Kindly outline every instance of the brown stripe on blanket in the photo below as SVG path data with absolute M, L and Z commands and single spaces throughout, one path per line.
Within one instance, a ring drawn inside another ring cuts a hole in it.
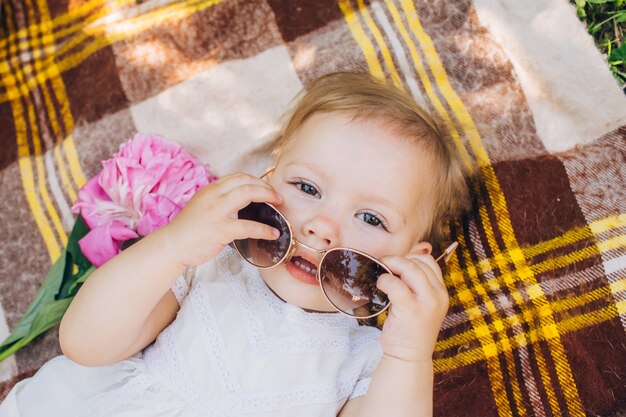
M 591 267 L 599 262 L 598 252 L 585 219 L 571 190 L 567 174 L 560 160 L 555 157 L 547 155 L 539 158 L 505 161 L 496 164 L 494 168 L 507 201 L 511 223 L 521 249 L 554 239 L 558 239 L 552 245 L 548 245 L 544 251 L 532 256 L 525 256 L 539 283 L 547 279 L 565 276 Z M 585 250 L 588 255 L 574 261 L 567 262 L 561 267 L 539 267 L 562 260 L 579 250 Z M 588 238 L 578 239 L 563 237 L 569 230 L 579 229 Z M 555 293 L 547 297 L 552 302 L 561 299 L 565 294 Z M 591 286 L 605 285 L 600 282 Z
M 617 409 L 626 409 L 626 369 L 624 365 L 624 355 L 626 349 L 624 345 L 623 328 L 618 317 L 595 326 L 591 326 L 579 331 L 567 334 L 562 337 L 576 381 L 583 404 L 588 415 L 598 415 L 603 416 L 612 415 L 611 411 Z M 602 356 L 602 361 L 598 362 L 598 356 Z
M 472 15 L 471 19 L 476 23 L 476 17 L 470 0 L 458 0 L 451 2 L 444 0 L 419 0 L 414 2 L 417 12 L 422 23 L 429 33 L 447 33 L 451 34 L 458 31 L 461 27 L 468 24 L 468 16 Z M 428 26 L 425 25 L 428 21 Z
M 17 160 L 17 144 L 15 138 L 15 131 L 13 113 L 10 102 L 0 103 L 0 172 L 12 163 Z
M 512 408 L 520 411 L 513 413 L 520 415 L 522 414 L 521 410 L 527 410 L 530 403 L 527 389 L 523 389 L 524 381 L 523 375 L 519 358 L 519 350 L 514 350 L 508 353 L 508 357 L 501 353 L 498 356 L 503 373 L 504 389 L 506 392 L 508 401 L 512 406 Z M 499 338 L 502 338 L 502 334 L 499 332 Z
M 83 7 L 86 5 L 90 5 L 90 3 L 105 3 L 101 1 L 85 0 L 55 0 L 53 1 L 47 2 L 47 5 L 50 16 L 53 20 L 56 16 L 57 17 L 65 15 L 69 12 L 75 12 L 79 7 Z
M 314 2 L 307 0 L 297 0 L 288 2 L 275 0 L 267 0 L 274 13 L 277 25 L 285 42 L 290 42 L 299 37 L 315 31 L 327 25 L 332 22 L 342 18 L 342 14 L 337 4 L 337 0 L 318 0 Z
M 127 96 L 132 103 L 138 103 L 188 78 L 202 70 L 228 60 L 242 59 L 253 56 L 282 42 L 272 11 L 266 3 L 240 0 L 227 0 L 195 13 L 182 20 L 165 21 L 140 33 L 136 36 L 130 37 L 114 45 L 120 79 Z
M 557 363 L 554 363 L 558 360 L 562 363 L 567 363 L 568 369 L 571 370 L 571 364 L 570 364 L 567 356 L 563 357 L 558 356 L 549 343 L 543 341 L 538 344 L 546 364 L 547 371 L 550 378 L 550 389 L 558 402 L 559 408 L 564 415 L 572 415 L 572 413 L 568 410 L 571 405 L 569 401 L 566 400 L 567 396 L 577 391 L 578 387 L 570 384 L 562 384 L 557 373 L 563 374 L 565 370 L 557 368 Z M 549 404 L 549 396 L 547 396 L 543 403 Z M 563 337 L 559 338 L 559 342 L 563 345 Z M 537 323 L 536 329 L 541 329 L 540 325 Z M 577 415 L 575 412 L 573 415 Z
M 464 417 L 490 416 L 496 407 L 491 389 L 486 362 L 481 362 L 449 372 L 435 374 L 434 389 L 435 404 L 434 411 L 434 416 L 449 417 L 449 416 Z
M 556 237 L 560 236 L 568 230 L 586 225 L 585 219 L 570 188 L 567 174 L 562 164 L 557 158 L 547 155 L 540 158 L 503 161 L 493 165 L 505 197 L 515 235 L 520 246 L 529 246 Z
M 84 3 L 82 0 L 56 0 L 51 2 L 46 2 L 47 7 L 50 18 L 53 19 L 56 17 L 61 16 L 65 14 L 69 11 Z
M 126 97 L 118 76 L 113 48 L 109 46 L 97 51 L 86 58 L 78 65 L 62 73 L 62 78 L 64 82 L 72 114 L 75 124 L 94 122 L 107 115 L 129 107 L 130 103 Z

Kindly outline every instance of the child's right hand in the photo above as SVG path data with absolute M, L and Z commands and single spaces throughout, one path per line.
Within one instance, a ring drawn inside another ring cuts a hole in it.
M 173 220 L 161 229 L 179 262 L 187 266 L 202 264 L 214 258 L 228 244 L 236 239 L 252 238 L 273 240 L 279 237 L 278 231 L 274 228 L 258 222 L 238 219 L 238 211 L 252 202 L 266 202 L 276 204 L 282 204 L 282 197 L 266 182 L 256 177 L 242 173 L 236 173 L 221 178 L 199 189 Z

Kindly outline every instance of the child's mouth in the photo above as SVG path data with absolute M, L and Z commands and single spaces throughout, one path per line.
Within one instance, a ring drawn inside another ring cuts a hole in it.
M 298 256 L 291 259 L 287 264 L 286 268 L 291 275 L 295 278 L 304 283 L 312 285 L 318 285 L 316 274 L 317 274 L 317 269 L 315 265 L 308 261 Z
M 315 265 L 299 256 L 297 256 L 292 259 L 293 263 L 301 269 L 313 275 L 316 275 L 317 271 L 317 269 Z

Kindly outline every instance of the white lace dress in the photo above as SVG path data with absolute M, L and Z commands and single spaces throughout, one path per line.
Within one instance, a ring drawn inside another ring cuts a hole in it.
M 176 319 L 162 331 L 155 342 L 127 360 L 101 367 L 83 367 L 60 355 L 44 364 L 35 375 L 16 384 L 0 406 L 0 417 L 70 417 L 113 416 L 122 417 L 273 416 L 335 416 L 347 400 L 365 394 L 371 377 L 382 355 L 379 329 L 357 325 L 356 320 L 339 313 L 309 313 L 278 298 L 266 285 L 255 268 L 242 261 L 234 251 L 227 247 L 215 260 L 197 267 L 194 273 L 179 277 L 171 289 L 182 304 Z

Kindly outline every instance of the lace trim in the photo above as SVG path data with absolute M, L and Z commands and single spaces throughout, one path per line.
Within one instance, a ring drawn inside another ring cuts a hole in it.
M 351 400 L 351 399 L 366 395 L 371 381 L 371 378 L 366 378 L 358 381 L 348 399 Z
M 202 337 L 207 349 L 210 362 L 217 375 L 218 383 L 222 392 L 226 395 L 228 400 L 236 401 L 241 389 L 234 372 L 223 338 L 212 311 L 210 307 L 210 302 L 207 295 L 209 290 L 207 281 L 200 280 L 196 284 L 197 291 L 193 291 L 190 295 L 189 299 L 194 313 L 196 317 L 200 322 L 202 330 Z
M 285 408 L 309 405 L 313 404 L 326 403 L 342 402 L 346 400 L 355 385 L 354 379 L 350 378 L 343 378 L 333 385 L 323 387 L 315 386 L 307 386 L 294 388 L 281 391 L 254 393 L 243 398 L 237 411 L 244 413 L 248 412 L 271 411 Z
M 181 305 L 184 298 L 188 293 L 189 287 L 184 277 L 184 275 L 180 275 L 171 287 L 171 289 L 175 296 L 177 300 L 179 305 Z

